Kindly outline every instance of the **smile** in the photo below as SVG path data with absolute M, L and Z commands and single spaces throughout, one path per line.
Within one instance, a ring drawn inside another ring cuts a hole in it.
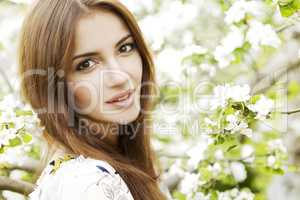
M 120 98 L 116 100 L 111 102 L 107 102 L 107 104 L 121 107 L 125 108 L 130 106 L 132 105 L 134 101 L 133 102 L 134 98 L 134 91 L 136 90 L 134 90 L 128 94 L 127 95 Z

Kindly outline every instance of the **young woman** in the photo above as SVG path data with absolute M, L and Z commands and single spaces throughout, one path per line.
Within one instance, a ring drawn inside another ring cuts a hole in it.
M 159 168 L 150 145 L 151 121 L 150 113 L 154 104 L 153 98 L 157 93 L 154 67 L 151 53 L 144 40 L 142 34 L 134 17 L 119 1 L 113 0 L 38 0 L 33 6 L 23 24 L 19 49 L 19 56 L 20 74 L 22 81 L 22 94 L 25 100 L 30 103 L 38 115 L 46 131 L 43 135 L 50 147 L 36 185 L 35 190 L 28 196 L 33 200 L 64 200 L 68 199 L 77 200 L 104 200 L 113 199 L 157 200 L 166 199 L 159 188 Z

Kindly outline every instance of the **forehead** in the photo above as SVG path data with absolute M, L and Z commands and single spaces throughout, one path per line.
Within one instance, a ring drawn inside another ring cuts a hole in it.
M 97 10 L 93 10 L 91 14 L 84 16 L 78 21 L 75 31 L 75 54 L 92 50 L 102 50 L 116 44 L 122 37 L 130 32 L 127 26 L 119 16 L 112 12 L 102 9 Z

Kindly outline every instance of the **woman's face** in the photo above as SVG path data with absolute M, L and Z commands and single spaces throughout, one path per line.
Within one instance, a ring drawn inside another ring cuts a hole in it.
M 103 10 L 98 10 L 91 15 L 81 18 L 76 27 L 75 40 L 75 48 L 71 67 L 66 77 L 72 100 L 72 106 L 76 112 L 87 116 L 97 121 L 118 123 L 119 124 L 125 124 L 135 120 L 140 112 L 140 92 L 142 76 L 142 60 L 138 51 L 134 40 L 127 26 L 118 16 L 111 12 Z M 116 95 L 130 89 L 134 91 L 127 100 L 114 103 L 107 102 Z

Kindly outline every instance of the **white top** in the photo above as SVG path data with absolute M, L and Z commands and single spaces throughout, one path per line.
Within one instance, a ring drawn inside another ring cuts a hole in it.
M 88 157 L 81 156 L 71 156 L 66 154 L 50 161 L 36 182 L 36 186 L 33 192 L 29 194 L 29 200 L 88 200 L 134 200 L 125 182 L 113 167 L 105 161 L 93 159 Z

